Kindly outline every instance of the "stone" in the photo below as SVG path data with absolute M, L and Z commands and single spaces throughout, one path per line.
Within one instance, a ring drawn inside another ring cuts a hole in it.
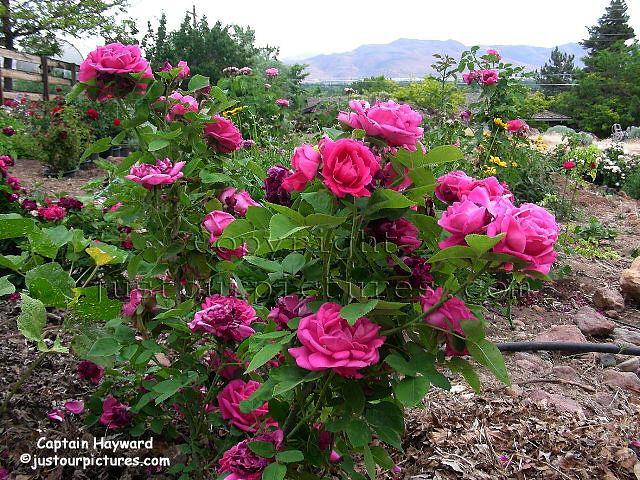
M 628 328 L 618 327 L 613 330 L 613 339 L 615 343 L 619 343 L 625 345 L 631 345 L 640 346 L 640 331 L 636 330 L 632 330 Z
M 569 380 L 574 380 L 578 378 L 578 374 L 575 369 L 569 366 L 565 365 L 561 365 L 553 367 L 552 372 L 554 374 L 558 377 L 562 379 Z
M 518 352 L 514 354 L 515 363 L 523 370 L 529 372 L 540 372 L 548 370 L 551 366 L 550 362 L 544 360 L 538 355 L 526 352 Z
M 635 373 L 629 372 L 622 372 L 615 370 L 606 370 L 604 376 L 604 383 L 614 388 L 619 388 L 631 392 L 640 393 L 640 378 Z
M 588 306 L 582 306 L 574 315 L 574 321 L 581 332 L 586 335 L 593 336 L 606 336 L 612 333 L 617 324 L 610 320 L 609 320 L 592 308 Z
M 625 306 L 623 297 L 617 290 L 603 287 L 596 289 L 593 295 L 593 304 L 599 309 L 604 311 L 611 310 L 620 312 L 624 310 Z
M 553 326 L 537 335 L 533 340 L 537 342 L 578 342 L 582 343 L 587 341 L 583 333 L 574 325 L 553 325 Z
M 546 404 L 554 407 L 559 411 L 579 414 L 580 415 L 584 415 L 582 407 L 574 400 L 559 394 L 551 394 L 541 389 L 537 389 L 529 393 L 528 396 L 529 400 L 537 404 Z
M 618 365 L 618 370 L 625 372 L 635 372 L 640 370 L 640 357 L 633 357 L 624 361 Z
M 604 312 L 604 315 L 607 317 L 615 319 L 619 319 L 620 318 L 620 314 L 618 311 L 614 310 L 608 310 Z
M 593 395 L 594 400 L 599 404 L 604 407 L 608 407 L 612 406 L 615 400 L 615 398 L 612 394 L 605 392 L 598 392 Z
M 600 353 L 597 358 L 598 358 L 599 363 L 605 368 L 613 367 L 617 365 L 617 359 L 615 355 L 614 354 L 606 353 Z
M 620 276 L 620 285 L 623 293 L 634 300 L 640 300 L 640 257 L 636 257 L 632 263 L 629 269 L 623 270 Z

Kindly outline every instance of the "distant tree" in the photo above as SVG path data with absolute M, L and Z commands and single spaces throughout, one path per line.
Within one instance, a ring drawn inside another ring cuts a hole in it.
M 397 100 L 402 102 L 406 102 L 414 106 L 443 114 L 447 116 L 457 115 L 462 107 L 466 98 L 464 92 L 460 89 L 453 82 L 445 83 L 443 86 L 440 81 L 433 77 L 425 77 L 421 82 L 413 82 L 408 85 L 397 87 L 393 93 L 393 97 Z
M 589 50 L 589 55 L 594 55 L 601 51 L 609 48 L 617 42 L 624 42 L 635 37 L 634 29 L 628 24 L 629 20 L 629 16 L 627 12 L 627 5 L 625 0 L 611 0 L 610 4 L 606 9 L 602 17 L 598 20 L 598 24 L 594 26 L 588 27 L 589 38 L 582 41 L 581 45 Z
M 536 81 L 542 85 L 543 92 L 547 95 L 555 95 L 572 87 L 561 86 L 561 84 L 571 83 L 576 70 L 574 63 L 575 55 L 560 51 L 556 46 L 552 51 L 549 61 L 544 64 L 536 75 Z
M 395 81 L 386 78 L 382 75 L 378 76 L 372 76 L 368 78 L 356 81 L 349 86 L 359 94 L 372 94 L 384 92 L 387 93 L 391 93 L 399 86 Z

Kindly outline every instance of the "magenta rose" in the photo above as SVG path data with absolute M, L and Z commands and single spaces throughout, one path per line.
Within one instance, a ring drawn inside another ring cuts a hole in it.
M 475 182 L 472 188 L 467 191 L 466 197 L 463 194 L 463 198 L 468 198 L 474 190 L 485 190 L 490 199 L 495 199 L 499 197 L 513 198 L 512 192 L 510 192 L 506 183 L 501 183 L 496 177 L 492 176 Z
M 295 171 L 292 175 L 287 176 L 282 182 L 282 188 L 289 192 L 294 191 L 303 191 L 307 184 L 315 178 L 321 161 L 321 156 L 317 149 L 307 144 L 303 144 L 296 148 L 291 159 L 291 164 Z
M 187 162 L 181 161 L 174 164 L 167 158 L 163 160 L 157 160 L 155 165 L 147 164 L 141 164 L 132 167 L 129 174 L 125 178 L 141 185 L 147 189 L 151 189 L 156 186 L 173 184 L 179 179 L 183 177 L 181 170 Z
M 312 313 L 307 304 L 315 300 L 315 296 L 310 296 L 302 299 L 297 295 L 293 294 L 278 298 L 276 302 L 276 306 L 270 310 L 270 312 L 267 316 L 267 320 L 272 320 L 276 323 L 278 331 L 287 328 L 287 325 L 290 320 L 296 317 L 303 317 Z
M 175 91 L 169 96 L 170 108 L 166 116 L 167 123 L 173 121 L 178 117 L 182 116 L 189 112 L 198 112 L 199 108 L 198 102 L 193 96 L 187 95 L 182 95 L 179 91 Z
M 284 437 L 283 431 L 278 429 L 272 432 L 260 434 L 250 439 L 246 439 L 240 442 L 223 453 L 219 461 L 217 470 L 219 474 L 230 473 L 224 480 L 260 480 L 264 470 L 267 466 L 275 461 L 275 458 L 267 458 L 259 456 L 250 449 L 248 445 L 251 442 L 265 442 L 272 443 L 277 451 L 281 449 Z
M 319 371 L 331 369 L 339 375 L 354 378 L 363 378 L 359 370 L 379 361 L 379 347 L 384 343 L 385 337 L 377 336 L 381 327 L 373 323 L 365 317 L 359 318 L 352 327 L 340 315 L 341 306 L 336 303 L 324 303 L 316 313 L 302 318 L 297 329 L 297 337 L 303 346 L 287 350 L 295 359 L 298 366 L 311 371 Z
M 119 429 L 125 427 L 131 422 L 133 415 L 128 405 L 121 402 L 111 395 L 109 395 L 104 400 L 102 406 L 102 414 L 99 419 L 100 423 L 104 425 L 109 429 Z
M 371 192 L 366 188 L 371 182 L 374 176 L 380 169 L 379 161 L 367 146 L 359 140 L 345 138 L 335 141 L 325 138 L 320 145 L 322 160 L 322 167 L 321 174 L 324 179 L 324 184 L 338 197 L 343 197 L 349 194 L 355 196 L 370 196 Z
M 277 77 L 279 74 L 279 69 L 274 67 L 270 67 L 272 68 L 267 68 L 264 73 L 265 73 L 266 76 L 270 78 Z
M 121 314 L 124 316 L 130 317 L 134 315 L 136 311 L 142 300 L 142 290 L 136 288 L 132 289 L 129 295 L 129 302 L 122 306 Z
M 506 122 L 507 128 L 506 126 L 507 131 L 513 134 L 520 134 L 522 135 L 529 131 L 529 126 L 523 120 L 519 119 L 514 119 Z
M 479 72 L 472 70 L 462 75 L 463 81 L 465 84 L 470 85 L 479 79 Z
M 399 246 L 401 251 L 405 253 L 411 253 L 420 247 L 422 242 L 419 238 L 419 230 L 408 220 L 404 218 L 400 218 L 392 220 L 381 219 L 370 222 L 365 231 L 374 237 L 379 242 L 390 242 Z
M 84 380 L 88 380 L 95 385 L 99 384 L 101 380 L 105 373 L 105 369 L 102 367 L 88 360 L 84 360 L 79 362 L 77 366 L 77 374 L 80 379 Z
M 440 330 L 440 335 L 445 337 L 446 341 L 446 346 L 445 353 L 450 356 L 455 355 L 469 355 L 466 347 L 461 350 L 457 350 L 453 339 L 455 333 L 459 337 L 464 337 L 464 333 L 461 326 L 460 320 L 478 320 L 468 308 L 463 301 L 456 297 L 452 297 L 441 305 L 436 311 L 431 313 L 425 317 L 425 322 L 430 325 Z M 430 288 L 421 296 L 420 301 L 423 311 L 426 312 L 440 300 L 443 292 L 440 286 L 435 291 Z
M 41 207 L 37 209 L 38 216 L 50 221 L 60 220 L 64 218 L 66 211 L 65 209 L 59 206 L 55 205 L 50 205 L 47 207 Z
M 220 376 L 228 380 L 232 380 L 241 373 L 243 369 L 246 365 L 242 362 L 232 350 L 227 348 L 224 351 L 222 362 L 225 366 L 220 369 Z M 217 370 L 221 365 L 219 357 L 215 351 L 211 351 L 204 358 L 205 362 L 209 365 L 212 370 Z
M 435 194 L 438 199 L 445 203 L 452 203 L 461 201 L 464 195 L 470 191 L 476 181 L 474 178 L 470 177 L 463 171 L 452 171 L 438 178 L 435 190 Z
M 495 236 L 505 232 L 505 237 L 493 248 L 494 252 L 508 254 L 526 261 L 530 265 L 522 270 L 533 271 L 548 274 L 557 256 L 554 247 L 559 235 L 559 228 L 554 216 L 545 209 L 534 204 L 526 203 L 517 208 L 503 210 L 487 228 L 487 235 Z
M 230 223 L 231 223 L 236 219 L 231 214 L 218 210 L 209 213 L 203 218 L 202 224 L 206 230 L 210 232 L 209 243 L 215 243 Z
M 488 210 L 487 206 L 479 205 L 469 200 L 465 200 L 462 202 L 457 202 L 452 205 L 443 213 L 441 219 L 437 222 L 442 228 L 452 234 L 451 236 L 439 243 L 439 247 L 442 249 L 455 245 L 465 245 L 465 236 L 471 234 L 480 234 L 485 232 L 487 226 L 492 219 L 491 215 Z
M 224 296 L 216 294 L 206 298 L 202 305 L 202 309 L 195 314 L 194 318 L 188 325 L 192 332 L 201 332 L 215 335 L 231 341 L 240 341 L 252 335 L 255 331 L 249 326 L 258 319 L 255 310 L 244 300 L 234 297 Z
M 190 73 L 190 69 L 186 61 L 182 60 L 178 62 L 177 67 L 181 69 L 178 74 L 177 77 L 181 79 L 183 79 L 187 77 Z
M 252 199 L 249 193 L 245 190 L 241 190 L 231 187 L 227 187 L 220 192 L 217 197 L 223 205 L 236 214 L 244 217 L 249 206 L 261 206 L 259 203 Z
M 404 167 L 402 173 L 400 174 L 395 170 L 391 162 L 388 162 L 381 171 L 382 181 L 382 186 L 396 191 L 401 192 L 410 187 L 413 183 L 409 175 L 409 168 Z
M 231 424 L 244 431 L 250 432 L 254 432 L 261 428 L 276 426 L 279 424 L 268 416 L 268 404 L 266 403 L 248 413 L 244 413 L 240 411 L 240 402 L 249 398 L 253 392 L 261 386 L 260 382 L 237 379 L 229 382 L 220 392 L 217 396 L 217 400 L 221 415 L 223 419 L 228 420 Z
M 276 100 L 275 99 L 275 104 L 281 107 L 287 108 L 290 106 L 290 102 L 288 99 L 280 98 Z
M 479 80 L 480 84 L 487 86 L 488 85 L 493 85 L 497 83 L 499 79 L 499 73 L 495 70 L 481 70 L 477 72 L 479 76 Z
M 69 196 L 60 197 L 56 203 L 59 206 L 68 210 L 74 210 L 79 211 L 84 207 L 83 203 L 76 198 Z
M 407 104 L 398 104 L 394 101 L 378 102 L 371 108 L 367 102 L 352 100 L 348 105 L 354 112 L 339 112 L 338 121 L 352 128 L 364 130 L 368 135 L 381 137 L 391 146 L 401 146 L 414 151 L 416 144 L 423 134 L 423 130 L 420 126 L 422 119 L 421 115 L 413 110 Z
M 231 120 L 219 115 L 214 115 L 213 118 L 216 121 L 205 124 L 203 134 L 210 146 L 215 152 L 222 153 L 231 153 L 240 149 L 244 141 L 240 131 Z
M 248 254 L 248 247 L 246 243 L 244 243 L 240 246 L 232 249 L 223 247 L 216 247 L 215 250 L 216 254 L 222 259 L 227 261 L 231 261 L 235 258 L 242 258 Z

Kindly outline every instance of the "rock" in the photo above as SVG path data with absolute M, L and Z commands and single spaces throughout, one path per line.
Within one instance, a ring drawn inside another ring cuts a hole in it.
M 514 354 L 515 363 L 523 370 L 530 372 L 539 372 L 544 371 L 551 367 L 550 362 L 545 361 L 537 355 L 531 353 L 523 352 L 518 352 Z
M 617 358 L 614 354 L 606 353 L 600 353 L 597 358 L 598 358 L 599 363 L 605 368 L 616 366 L 617 362 Z
M 593 295 L 593 304 L 599 309 L 604 311 L 611 310 L 620 312 L 624 310 L 625 306 L 623 297 L 617 290 L 603 287 L 596 289 Z
M 634 372 L 640 370 L 640 357 L 633 357 L 627 360 L 626 360 L 618 365 L 618 370 L 625 372 Z
M 614 388 L 620 388 L 631 392 L 640 393 L 640 378 L 635 373 L 629 372 L 620 372 L 616 370 L 606 370 L 604 377 L 604 383 Z
M 586 338 L 580 330 L 575 325 L 555 325 L 550 328 L 538 334 L 533 341 L 542 342 L 587 342 Z
M 613 321 L 609 320 L 592 308 L 588 306 L 582 306 L 574 315 L 574 321 L 581 332 L 586 335 L 593 336 L 607 336 L 613 331 L 616 325 Z
M 557 410 L 565 412 L 576 413 L 580 415 L 584 415 L 582 407 L 574 400 L 559 394 L 551 394 L 543 390 L 539 389 L 529 393 L 528 398 L 533 402 L 537 404 L 547 404 L 556 408 Z
M 558 377 L 567 380 L 575 380 L 578 376 L 576 370 L 569 366 L 565 365 L 561 365 L 553 367 L 552 372 Z
M 602 406 L 607 407 L 608 407 L 612 406 L 613 402 L 614 402 L 615 398 L 612 394 L 605 392 L 596 392 L 593 397 L 596 402 Z
M 640 331 L 628 329 L 629 328 L 618 327 L 613 330 L 613 338 L 616 343 L 620 343 L 624 345 L 633 345 L 640 346 Z
M 522 388 L 517 385 L 513 385 L 504 389 L 505 394 L 512 398 L 519 398 L 522 394 Z
M 620 313 L 615 310 L 608 310 L 604 312 L 604 315 L 610 318 L 617 319 L 621 318 L 620 317 Z
M 640 257 L 636 257 L 631 265 L 629 269 L 623 270 L 620 276 L 620 282 L 621 288 L 624 294 L 635 300 L 640 300 Z

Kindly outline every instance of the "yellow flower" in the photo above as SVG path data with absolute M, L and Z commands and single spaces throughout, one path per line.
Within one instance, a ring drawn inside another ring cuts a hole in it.
M 514 167 L 518 167 L 518 163 L 516 162 L 511 162 L 511 166 Z
M 485 165 L 483 168 L 483 172 L 488 175 L 495 175 L 497 172 L 496 168 L 491 166 Z
M 497 125 L 502 125 L 502 123 L 503 123 L 501 118 L 497 117 L 495 118 L 494 119 L 494 123 Z
M 494 156 L 490 156 L 489 161 L 502 167 L 506 167 L 507 165 L 507 163 L 503 161 L 498 157 Z
M 223 116 L 227 118 L 232 116 L 243 110 L 247 108 L 246 106 L 240 106 L 242 107 L 238 107 L 231 110 L 224 111 L 222 114 Z

